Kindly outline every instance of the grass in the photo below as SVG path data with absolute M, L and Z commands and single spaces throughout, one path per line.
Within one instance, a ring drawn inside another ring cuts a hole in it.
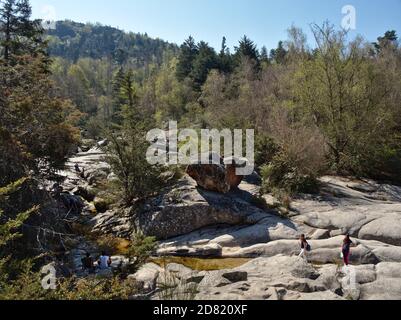
M 164 268 L 167 265 L 171 263 L 175 263 L 183 265 L 193 270 L 200 271 L 211 271 L 236 268 L 243 265 L 253 259 L 239 258 L 230 258 L 212 259 L 208 259 L 185 257 L 162 257 L 160 258 L 152 258 L 151 261 L 155 263 Z

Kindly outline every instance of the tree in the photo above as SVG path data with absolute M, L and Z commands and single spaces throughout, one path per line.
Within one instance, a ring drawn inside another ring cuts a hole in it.
M 393 45 L 394 47 L 394 44 L 398 39 L 395 29 L 391 31 L 387 31 L 383 37 L 378 37 L 378 42 L 373 43 L 374 46 L 377 52 L 379 53 L 384 49 L 389 47 Z
M 226 37 L 224 37 L 223 36 L 221 49 L 218 57 L 219 61 L 219 70 L 224 73 L 231 73 L 233 68 L 233 63 L 229 48 L 227 46 L 226 41 Z
M 218 59 L 215 50 L 208 45 L 207 43 L 202 41 L 198 45 L 198 52 L 193 62 L 193 69 L 190 76 L 193 79 L 195 88 L 199 89 L 203 85 L 206 80 L 209 73 L 212 69 L 218 68 Z
M 2 34 L 2 38 L 0 42 L 0 46 L 2 47 L 3 57 L 7 63 L 13 55 L 20 55 L 24 53 L 28 53 L 34 55 L 39 53 L 44 54 L 45 44 L 42 40 L 43 29 L 41 28 L 39 20 L 32 21 L 30 20 L 31 12 L 31 7 L 28 0 L 2 0 L 0 3 L 0 34 Z
M 359 39 L 347 44 L 344 31 L 336 32 L 332 26 L 325 24 L 322 28 L 316 25 L 312 28 L 318 47 L 315 59 L 311 61 L 306 60 L 295 78 L 296 98 L 308 116 L 309 121 L 313 121 L 323 134 L 330 150 L 329 154 L 333 168 L 340 173 L 348 172 L 360 174 L 368 169 L 367 162 L 374 150 L 391 142 L 391 136 L 394 129 L 394 119 L 386 99 L 390 93 L 384 86 L 384 75 L 379 72 Z M 370 159 L 369 161 L 377 162 L 377 159 Z
M 261 50 L 260 56 L 260 60 L 262 64 L 268 65 L 270 63 L 268 53 L 266 46 L 263 46 Z
M 68 101 L 61 98 L 55 94 L 53 83 L 50 78 L 50 62 L 40 50 L 44 44 L 39 39 L 42 31 L 35 22 L 29 20 L 31 11 L 28 1 L 15 1 L 7 0 L 2 3 L 1 14 L 3 31 L 8 41 L 1 41 L 1 48 L 4 52 L 5 59 L 0 59 L 0 72 L 2 76 L 0 80 L 0 126 L 0 149 L 1 153 L 0 162 L 0 184 L 7 184 L 24 176 L 33 174 L 38 176 L 58 168 L 64 163 L 66 156 L 78 139 L 78 131 L 73 127 L 77 114 L 75 109 Z
M 121 188 L 123 196 L 123 200 L 126 205 L 130 205 L 136 200 L 142 200 L 155 192 L 162 184 L 159 177 L 161 172 L 157 166 L 153 166 L 148 163 L 146 159 L 146 155 L 149 145 L 146 139 L 146 133 L 152 126 L 149 119 L 139 108 L 139 102 L 140 98 L 136 89 L 133 72 L 130 69 L 123 77 L 120 90 L 121 98 L 123 102 L 121 116 L 122 123 L 119 131 L 115 133 L 105 131 L 110 143 L 106 150 L 108 154 L 107 160 L 120 181 Z
M 177 80 L 182 81 L 190 75 L 193 69 L 193 64 L 196 57 L 198 53 L 198 48 L 196 45 L 194 38 L 191 36 L 181 45 L 176 72 Z
M 3 208 L 6 207 L 7 198 L 10 194 L 14 193 L 25 183 L 26 179 L 21 179 L 4 187 L 0 187 L 0 259 L 0 298 L 3 294 L 3 292 L 8 285 L 10 279 L 10 275 L 15 271 L 12 267 L 6 266 L 6 263 L 10 261 L 14 250 L 8 246 L 10 242 L 15 240 L 21 236 L 20 231 L 19 233 L 21 227 L 34 211 L 35 211 L 39 208 L 35 207 L 25 212 L 19 213 L 13 218 L 12 218 L 4 213 Z M 17 265 L 14 260 L 14 266 L 18 266 Z
M 257 69 L 260 67 L 260 59 L 259 53 L 257 47 L 252 40 L 247 37 L 248 36 L 244 36 L 239 42 L 239 46 L 234 49 L 236 49 L 236 53 L 235 54 L 237 59 L 237 63 L 240 63 L 243 58 L 246 58 L 252 61 L 255 65 Z
M 270 55 L 270 59 L 276 63 L 279 64 L 283 64 L 285 61 L 287 54 L 287 52 L 284 47 L 283 42 L 284 41 L 279 41 L 277 49 L 272 49 Z

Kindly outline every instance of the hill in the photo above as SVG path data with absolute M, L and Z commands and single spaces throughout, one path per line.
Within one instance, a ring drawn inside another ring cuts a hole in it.
M 136 66 L 142 66 L 152 62 L 159 63 L 163 60 L 163 56 L 168 52 L 174 53 L 178 51 L 178 47 L 160 39 L 152 39 L 146 33 L 144 34 L 129 32 L 128 33 L 113 27 L 99 24 L 84 24 L 67 20 L 56 22 L 56 28 L 48 31 L 49 50 L 50 55 L 64 58 L 74 62 L 81 58 L 88 58 L 99 59 L 105 57 L 110 57 L 120 64 L 131 63 Z

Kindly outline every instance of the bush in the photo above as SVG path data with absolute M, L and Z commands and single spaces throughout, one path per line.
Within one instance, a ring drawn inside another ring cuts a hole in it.
M 151 255 L 155 250 L 157 245 L 155 237 L 146 237 L 142 232 L 137 232 L 133 237 L 131 246 L 128 249 L 127 255 L 130 259 L 130 263 L 129 272 L 134 274 L 143 264 L 147 262 Z
M 302 174 L 299 170 L 286 160 L 286 155 L 281 153 L 275 157 L 271 163 L 262 167 L 261 171 L 263 182 L 262 188 L 263 192 L 272 192 L 277 194 L 276 188 L 286 192 L 290 195 L 297 193 L 317 193 L 319 190 L 319 185 L 316 177 L 311 174 Z
M 113 134 L 109 134 L 109 138 L 110 142 L 107 148 L 108 155 L 107 160 L 115 174 L 118 178 L 123 195 L 123 200 L 126 205 L 130 205 L 137 200 L 142 200 L 156 193 L 164 185 L 161 178 L 162 168 L 159 166 L 150 165 L 147 161 L 146 154 L 149 145 L 145 139 L 146 135 L 146 131 L 138 128 L 128 128 L 121 132 L 121 137 L 118 137 Z

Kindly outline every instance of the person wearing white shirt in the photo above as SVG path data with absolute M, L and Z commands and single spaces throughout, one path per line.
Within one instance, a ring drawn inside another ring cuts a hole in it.
M 102 252 L 102 253 L 99 259 L 98 264 L 99 268 L 102 270 L 108 269 L 111 265 L 112 262 L 110 256 L 107 256 L 105 252 Z

